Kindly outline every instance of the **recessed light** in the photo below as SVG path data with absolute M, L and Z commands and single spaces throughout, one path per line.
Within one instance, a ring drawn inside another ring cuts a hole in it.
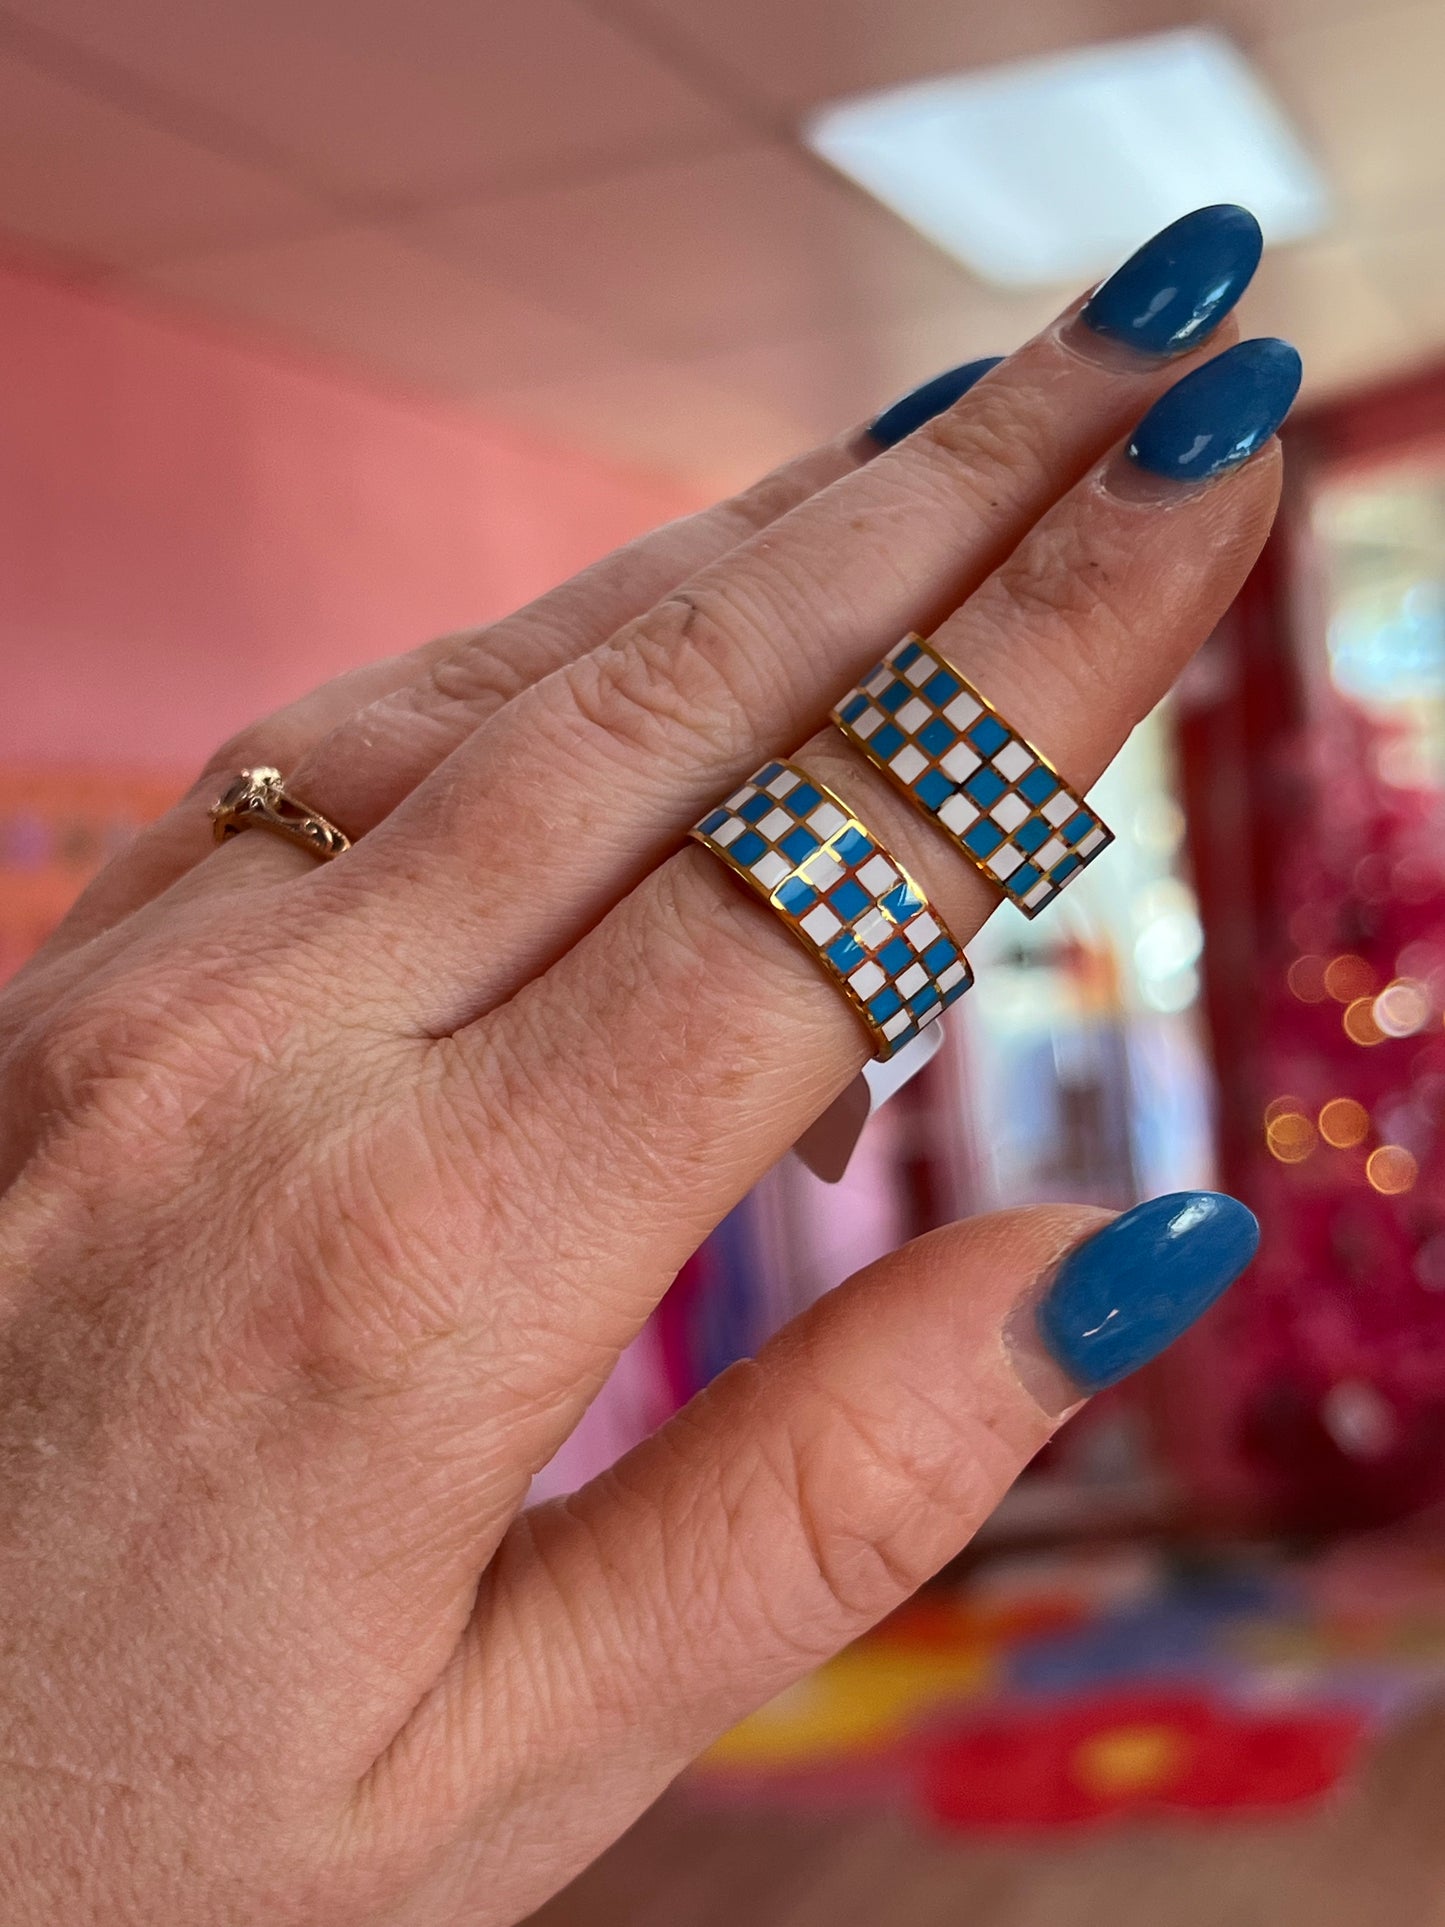
M 808 146 L 984 279 L 1008 289 L 1080 282 L 1107 269 L 1156 229 L 1196 206 L 1236 201 L 1254 210 L 1269 243 L 1296 240 L 1317 232 L 1329 219 L 1329 197 L 1323 177 L 1259 77 L 1228 38 L 1210 29 L 1185 29 L 929 80 L 832 104 L 812 115 L 803 132 Z

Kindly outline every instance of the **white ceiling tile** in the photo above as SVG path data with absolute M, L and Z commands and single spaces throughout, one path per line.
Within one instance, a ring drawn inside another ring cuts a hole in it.
M 556 311 L 594 322 L 636 346 L 673 356 L 840 327 L 863 318 L 896 317 L 942 307 L 975 284 L 892 217 L 790 148 L 760 144 L 744 150 L 621 173 L 566 187 L 418 216 L 408 231 L 471 270 L 511 284 Z
M 151 261 L 191 249 L 304 231 L 330 219 L 324 207 L 266 171 L 228 160 L 0 50 L 0 228 L 60 252 L 115 267 Z
M 462 196 L 495 182 L 558 172 L 597 156 L 644 156 L 718 144 L 736 131 L 707 96 L 577 0 L 208 0 L 6 0 L 11 11 L 149 84 L 220 117 L 278 154 L 294 157 L 316 184 L 373 202 L 411 201 L 437 193 Z
M 611 345 L 565 319 L 551 316 L 508 289 L 486 286 L 440 260 L 419 254 L 385 232 L 355 229 L 285 245 L 229 251 L 191 258 L 134 279 L 138 284 L 226 317 L 251 323 L 444 393 L 471 397 L 527 383 L 574 379 L 614 370 L 623 359 Z

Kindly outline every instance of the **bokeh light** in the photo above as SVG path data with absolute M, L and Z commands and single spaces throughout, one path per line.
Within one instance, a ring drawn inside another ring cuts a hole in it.
M 1369 1182 L 1376 1191 L 1386 1195 L 1394 1195 L 1409 1191 L 1414 1185 L 1418 1172 L 1417 1160 L 1407 1149 L 1398 1145 L 1382 1145 L 1372 1152 L 1366 1162 L 1366 1174 Z
M 1333 957 L 1324 967 L 1323 982 L 1326 993 L 1340 1003 L 1347 1004 L 1370 995 L 1376 987 L 1376 976 L 1370 965 L 1358 955 L 1345 953 Z
M 1374 1000 L 1373 1013 L 1376 1024 L 1385 1035 L 1398 1038 L 1414 1034 L 1428 1021 L 1431 1010 L 1430 997 L 1424 985 L 1413 978 L 1398 978 L 1385 987 Z
M 1307 954 L 1298 958 L 1290 965 L 1287 975 L 1287 983 L 1292 994 L 1300 1001 L 1313 1004 L 1323 1001 L 1327 995 L 1324 982 L 1325 960 L 1316 954 Z
M 1300 1111 L 1283 1111 L 1267 1124 L 1266 1138 L 1268 1150 L 1278 1161 L 1289 1164 L 1301 1163 L 1310 1156 L 1316 1147 L 1317 1140 L 1314 1124 Z
M 1382 1042 L 1385 1036 L 1376 1019 L 1373 1006 L 1374 1000 L 1368 996 L 1361 996 L 1354 1000 L 1344 1012 L 1342 1020 L 1346 1034 L 1358 1045 L 1369 1046 Z
M 1325 1142 L 1335 1148 L 1350 1148 L 1362 1142 L 1369 1129 L 1369 1117 L 1363 1105 L 1349 1097 L 1338 1097 L 1327 1102 L 1319 1112 L 1318 1129 Z

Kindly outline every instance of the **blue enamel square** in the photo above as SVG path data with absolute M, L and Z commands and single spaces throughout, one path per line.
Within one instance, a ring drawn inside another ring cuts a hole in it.
M 843 974 L 848 974 L 865 961 L 866 954 L 850 931 L 844 931 L 827 945 L 824 953 L 831 963 Z
M 1060 787 L 1058 781 L 1046 767 L 1039 763 L 1016 784 L 1020 794 L 1029 802 L 1037 808 L 1049 799 Z
M 1061 886 L 1074 872 L 1083 867 L 1082 859 L 1075 853 L 1071 853 L 1060 861 L 1049 873 L 1050 880 L 1057 886 Z
M 1046 821 L 1038 817 L 1032 817 L 1011 834 L 1015 845 L 1026 853 L 1030 854 L 1042 846 L 1049 838 L 1052 832 Z
M 921 653 L 919 645 L 915 642 L 910 642 L 904 646 L 892 660 L 891 666 L 896 670 L 903 671 L 910 667 L 918 660 Z
M 738 814 L 751 823 L 756 823 L 774 807 L 774 799 L 763 791 L 758 791 L 741 805 Z
M 985 756 L 991 755 L 1009 740 L 1009 733 L 996 718 L 986 715 L 978 720 L 968 732 L 969 741 Z
M 740 865 L 747 867 L 764 854 L 768 847 L 767 841 L 755 831 L 749 830 L 737 838 L 729 847 L 729 853 Z
M 853 868 L 867 859 L 873 852 L 873 844 L 857 827 L 849 825 L 836 838 L 832 845 L 833 851 L 840 861 Z
M 800 783 L 785 800 L 786 807 L 799 818 L 806 816 L 822 800 L 820 792 L 810 784 Z
M 930 983 L 924 985 L 909 1001 L 909 1009 L 916 1016 L 921 1015 L 940 1001 L 940 993 L 934 984 Z
M 964 994 L 971 986 L 971 977 L 966 974 L 963 978 L 943 993 L 943 1001 L 946 1008 Z
M 771 762 L 752 779 L 758 787 L 765 787 L 783 773 L 781 763 Z
M 899 936 L 893 938 L 877 952 L 877 962 L 892 976 L 896 976 L 908 968 L 914 960 L 914 954 L 911 947 L 903 937 Z
M 784 880 L 774 893 L 774 900 L 793 917 L 801 917 L 817 900 L 818 892 L 801 877 L 793 876 Z
M 985 858 L 991 855 L 1004 839 L 1004 833 L 989 818 L 983 818 L 969 830 L 963 840 L 967 848 L 976 855 Z
M 818 838 L 803 825 L 797 825 L 779 840 L 778 847 L 795 865 L 800 865 L 820 847 Z
M 726 809 L 720 808 L 709 813 L 701 822 L 698 827 L 703 834 L 711 835 L 728 819 L 729 813 Z
M 869 699 L 866 694 L 857 693 L 848 700 L 841 708 L 839 713 L 845 722 L 854 722 L 869 707 Z
M 916 740 L 920 747 L 933 756 L 942 756 L 957 741 L 957 732 L 945 718 L 936 715 L 916 733 Z
M 926 807 L 936 812 L 954 791 L 956 786 L 938 769 L 929 769 L 918 778 L 914 785 L 915 792 Z
M 843 922 L 851 923 L 868 908 L 872 900 L 868 892 L 853 877 L 845 878 L 830 894 L 828 905 Z
M 964 791 L 981 807 L 986 808 L 998 799 L 1006 790 L 1007 784 L 995 769 L 985 766 L 976 771 L 964 784 Z
M 881 707 L 891 714 L 895 714 L 913 694 L 911 687 L 905 682 L 898 680 L 888 686 L 877 699 Z
M 907 882 L 901 882 L 888 890 L 879 900 L 882 909 L 895 923 L 904 924 L 923 908 L 923 899 Z
M 1066 823 L 1061 832 L 1064 839 L 1071 844 L 1081 841 L 1094 826 L 1094 818 L 1086 811 L 1080 811 Z
M 902 1001 L 898 993 L 892 986 L 888 985 L 878 992 L 876 996 L 869 1001 L 867 1007 L 870 1014 L 877 1022 L 885 1021 L 900 1009 Z
M 1011 893 L 1020 896 L 1026 895 L 1039 881 L 1042 874 L 1036 866 L 1027 862 L 1014 871 L 1006 881 L 1005 886 Z
M 883 760 L 888 762 L 906 740 L 903 734 L 894 724 L 888 723 L 879 728 L 869 740 L 869 746 L 875 754 Z
M 946 938 L 938 938 L 923 954 L 922 960 L 925 966 L 932 974 L 937 975 L 956 959 L 957 955 L 956 947 Z
M 939 670 L 923 686 L 923 694 L 938 707 L 943 707 L 960 691 L 961 684 L 957 677 L 944 670 Z

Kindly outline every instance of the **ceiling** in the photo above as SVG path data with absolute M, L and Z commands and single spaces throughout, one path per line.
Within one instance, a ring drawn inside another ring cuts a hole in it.
M 1321 160 L 1337 194 L 1338 220 L 1326 238 L 1268 254 L 1245 310 L 1248 328 L 1295 338 L 1317 396 L 1445 351 L 1445 161 L 1437 78 L 1445 66 L 1445 0 L 1393 7 L 1339 0 L 1046 0 L 1020 7 L 989 0 L 0 0 L 0 227 L 86 276 L 225 319 L 586 446 L 722 487 L 876 409 L 912 382 L 970 355 L 1005 351 L 1048 319 L 1072 290 L 1009 297 L 987 289 L 798 148 L 793 134 L 804 109 L 850 92 L 1074 44 L 1209 20 L 1248 50 Z

